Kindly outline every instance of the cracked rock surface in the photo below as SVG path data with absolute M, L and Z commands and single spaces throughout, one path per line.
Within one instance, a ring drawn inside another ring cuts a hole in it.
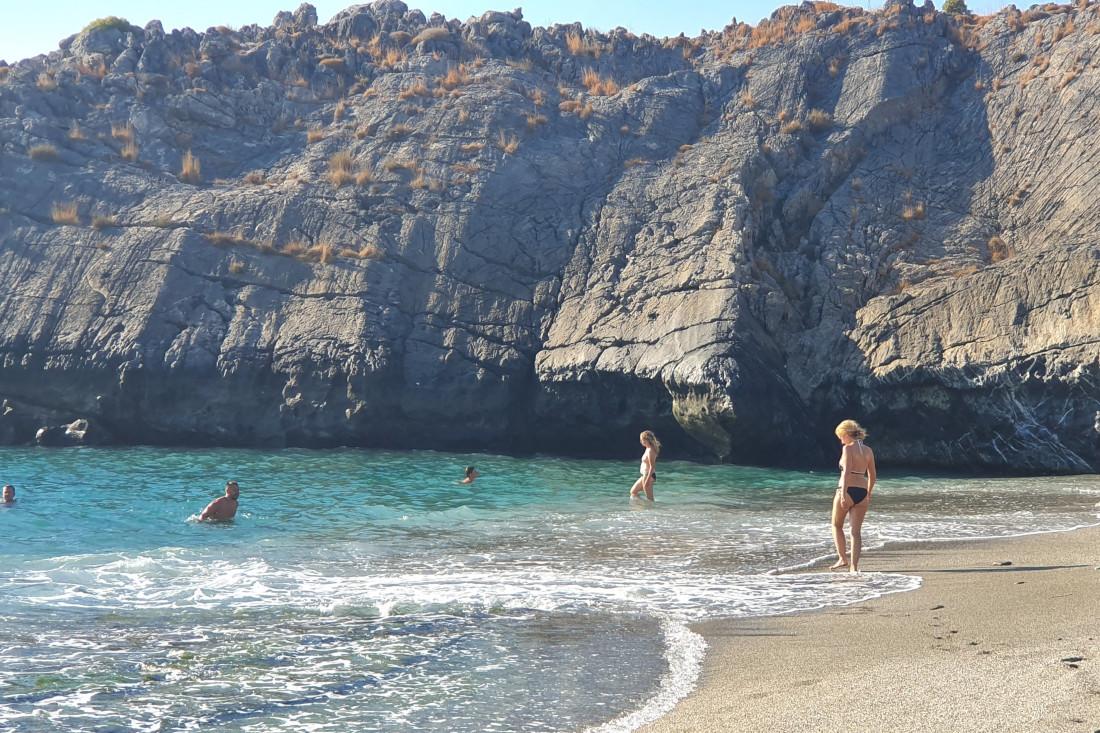
M 831 429 L 844 416 L 865 422 L 882 463 L 1030 472 L 1088 472 L 1100 467 L 1100 224 L 1094 191 L 1100 168 L 1100 16 L 1097 7 L 1052 6 L 965 20 L 897 0 L 875 14 L 811 3 L 781 9 L 755 29 L 737 23 L 692 39 L 595 33 L 577 25 L 533 28 L 514 10 L 459 22 L 382 0 L 349 8 L 322 25 L 311 5 L 278 15 L 271 26 L 174 30 L 112 22 L 61 41 L 60 50 L 0 68 L 0 443 L 30 443 L 39 427 L 85 418 L 121 442 L 251 445 L 446 447 L 615 455 L 635 452 L 638 429 L 653 428 L 675 456 L 766 464 L 813 464 L 836 454 Z

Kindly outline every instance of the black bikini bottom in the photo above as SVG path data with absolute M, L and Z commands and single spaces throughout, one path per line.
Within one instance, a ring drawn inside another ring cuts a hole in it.
M 867 489 L 860 487 L 847 487 L 846 492 L 852 500 L 854 504 L 858 505 L 866 498 L 868 493 Z

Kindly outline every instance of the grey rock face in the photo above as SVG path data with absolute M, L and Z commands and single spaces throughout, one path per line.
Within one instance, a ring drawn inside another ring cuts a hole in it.
M 36 428 L 86 416 L 120 441 L 249 445 L 439 446 L 613 454 L 636 451 L 636 432 L 652 427 L 674 455 L 757 463 L 811 463 L 834 455 L 833 426 L 847 416 L 867 423 L 882 462 L 1017 471 L 1087 472 L 1100 466 L 1099 215 L 1088 185 L 1096 173 L 1097 8 L 1013 11 L 965 24 L 908 2 L 892 2 L 884 12 L 786 7 L 755 29 L 739 24 L 692 39 L 603 35 L 572 26 L 531 29 L 519 13 L 487 13 L 462 24 L 383 0 L 350 8 L 321 26 L 311 5 L 277 16 L 274 27 L 163 32 L 158 24 L 103 38 L 78 37 L 54 58 L 23 61 L 0 76 L 0 320 L 0 442 L 31 442 Z

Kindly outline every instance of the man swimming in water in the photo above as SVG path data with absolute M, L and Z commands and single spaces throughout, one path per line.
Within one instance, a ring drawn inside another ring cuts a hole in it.
M 467 466 L 465 469 L 465 478 L 459 482 L 465 484 L 472 484 L 480 475 L 474 466 Z
M 0 498 L 0 502 L 4 505 L 12 505 L 15 501 L 15 489 L 13 485 L 9 484 L 3 486 L 2 493 L 2 498 Z
M 234 517 L 238 507 L 239 488 L 236 481 L 231 480 L 226 482 L 225 495 L 214 500 L 205 508 L 199 517 L 200 521 L 225 521 L 230 520 Z

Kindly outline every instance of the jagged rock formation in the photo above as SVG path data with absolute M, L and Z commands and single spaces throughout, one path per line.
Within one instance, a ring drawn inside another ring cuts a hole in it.
M 277 16 L 272 27 L 172 31 L 108 20 L 62 42 L 59 52 L 0 68 L 0 394 L 0 441 L 31 441 L 37 428 L 84 416 L 123 442 L 483 447 L 609 453 L 635 450 L 636 430 L 651 426 L 677 454 L 754 463 L 807 463 L 835 454 L 830 428 L 841 417 L 856 416 L 872 427 L 881 462 L 1029 471 L 1090 471 L 1100 465 L 1100 212 L 1090 195 L 1098 164 L 1099 18 L 1094 4 L 957 19 L 902 1 L 874 14 L 817 2 L 782 9 L 755 29 L 738 23 L 697 38 L 653 39 L 618 30 L 603 36 L 575 25 L 531 29 L 519 13 L 490 12 L 461 24 L 382 0 L 350 8 L 321 26 L 311 5 Z

